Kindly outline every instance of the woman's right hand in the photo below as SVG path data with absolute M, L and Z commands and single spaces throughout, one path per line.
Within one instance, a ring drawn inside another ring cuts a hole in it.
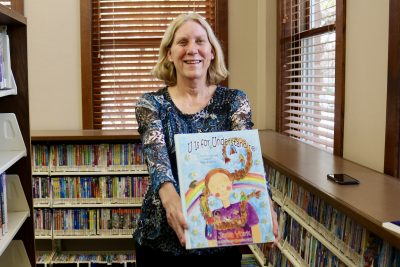
M 182 206 L 180 197 L 174 187 L 172 183 L 168 182 L 164 182 L 161 186 L 159 190 L 159 195 L 163 206 L 166 211 L 167 220 L 169 224 L 175 232 L 182 246 L 185 246 L 186 241 L 185 238 L 184 230 L 189 228 L 188 226 L 182 212 Z

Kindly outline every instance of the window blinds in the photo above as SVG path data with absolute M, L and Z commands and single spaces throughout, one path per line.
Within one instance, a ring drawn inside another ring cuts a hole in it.
M 336 0 L 284 0 L 281 9 L 281 75 L 281 90 L 282 112 L 281 117 L 282 121 L 281 130 L 293 137 L 325 150 L 332 152 L 334 145 L 335 102 L 336 36 Z
M 150 73 L 158 58 L 159 47 L 161 39 L 167 26 L 178 14 L 194 11 L 201 14 L 214 28 L 215 24 L 215 0 L 206 0 L 186 1 L 178 0 L 174 1 L 164 0 L 155 1 L 147 0 L 128 1 L 92 0 L 92 79 L 93 101 L 93 117 L 95 129 L 136 129 L 135 106 L 138 99 L 143 93 L 157 90 L 163 86 L 163 82 L 154 78 Z
M 11 1 L 0 1 L 0 4 L 7 7 L 11 8 Z

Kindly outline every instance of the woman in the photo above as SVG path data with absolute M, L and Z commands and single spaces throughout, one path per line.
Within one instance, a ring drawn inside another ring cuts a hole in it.
M 137 266 L 153 266 L 160 261 L 167 265 L 178 266 L 216 266 L 223 262 L 225 266 L 240 266 L 241 258 L 239 247 L 229 247 L 195 250 L 185 250 L 185 241 L 184 230 L 188 227 L 183 216 L 179 192 L 174 141 L 174 134 L 181 133 L 210 132 L 249 129 L 253 126 L 250 107 L 247 97 L 242 91 L 225 88 L 216 85 L 227 77 L 228 72 L 225 66 L 222 50 L 218 41 L 209 24 L 199 15 L 194 13 L 180 15 L 169 25 L 161 42 L 159 59 L 153 71 L 155 76 L 165 82 L 167 86 L 154 93 L 144 94 L 137 104 L 136 114 L 143 145 L 143 151 L 148 167 L 151 181 L 142 206 L 142 211 L 135 234 Z

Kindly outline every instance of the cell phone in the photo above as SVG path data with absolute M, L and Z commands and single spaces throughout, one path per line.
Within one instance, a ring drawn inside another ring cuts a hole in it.
M 360 183 L 359 180 L 356 179 L 348 175 L 344 174 L 329 174 L 328 173 L 327 178 L 339 184 L 344 185 L 358 184 Z

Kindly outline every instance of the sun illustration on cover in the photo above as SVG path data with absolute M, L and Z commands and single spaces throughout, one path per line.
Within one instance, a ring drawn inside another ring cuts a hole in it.
M 193 180 L 185 194 L 185 198 L 188 217 L 192 220 L 194 227 L 191 231 L 193 236 L 197 237 L 200 233 L 204 234 L 208 244 L 206 246 L 210 247 L 234 244 L 256 243 L 261 242 L 260 224 L 267 224 L 265 219 L 260 220 L 256 209 L 253 205 L 251 199 L 259 199 L 262 192 L 265 192 L 265 179 L 263 175 L 253 173 L 249 173 L 252 164 L 259 165 L 260 161 L 253 162 L 251 149 L 246 140 L 241 138 L 230 138 L 223 144 L 222 154 L 226 165 L 232 160 L 227 156 L 227 151 L 230 155 L 238 153 L 234 145 L 232 145 L 227 149 L 228 144 L 240 143 L 245 149 L 245 153 L 239 153 L 237 160 L 241 169 L 230 172 L 226 169 L 222 168 L 214 168 L 209 171 L 204 178 L 199 181 Z M 257 206 L 264 207 L 268 204 L 264 201 L 260 200 Z M 199 241 L 195 246 L 200 247 L 204 247 L 204 243 Z M 222 207 L 213 208 L 217 202 L 222 203 Z M 199 211 L 205 226 L 200 222 L 198 215 Z M 189 178 L 194 178 L 191 174 Z M 190 160 L 186 156 L 185 159 Z

